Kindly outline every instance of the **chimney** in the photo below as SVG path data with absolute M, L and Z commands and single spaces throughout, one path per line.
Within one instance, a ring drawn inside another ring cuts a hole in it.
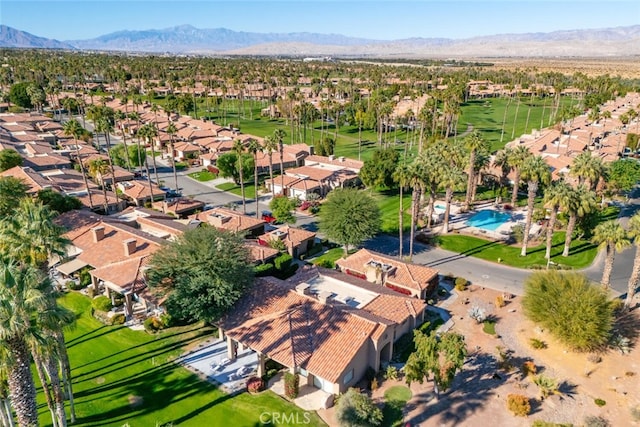
M 104 233 L 105 229 L 104 226 L 96 226 L 91 229 L 93 236 L 94 243 L 96 243 L 100 241 L 104 238 Z
M 302 283 L 296 286 L 296 292 L 301 295 L 310 295 L 311 293 L 311 287 L 309 284 L 305 283 Z
M 318 294 L 318 298 L 319 302 L 326 305 L 331 303 L 333 300 L 333 293 L 326 291 L 322 291 Z
M 131 238 L 123 241 L 124 249 L 124 253 L 126 257 L 130 256 L 134 253 L 136 252 L 137 240 L 133 238 Z

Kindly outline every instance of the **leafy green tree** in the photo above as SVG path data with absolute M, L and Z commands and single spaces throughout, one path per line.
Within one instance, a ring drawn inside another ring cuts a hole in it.
M 395 182 L 393 176 L 398 164 L 399 156 L 398 152 L 391 147 L 386 149 L 377 149 L 374 153 L 372 159 L 365 161 L 359 175 L 363 183 L 368 187 L 378 187 L 391 188 L 395 186 Z
M 599 249 L 606 249 L 605 263 L 601 283 L 607 290 L 610 286 L 610 279 L 613 268 L 613 264 L 616 252 L 620 252 L 630 244 L 624 229 L 617 220 L 610 220 L 597 225 L 592 238 L 592 242 L 599 245 Z
M 46 189 L 38 191 L 37 200 L 59 214 L 72 210 L 82 208 L 82 202 L 77 198 L 73 196 L 68 196 L 51 189 Z
M 467 353 L 464 336 L 456 333 L 445 333 L 439 336 L 433 331 L 427 335 L 418 330 L 414 330 L 414 342 L 415 350 L 409 357 L 405 366 L 406 381 L 409 385 L 414 381 L 421 383 L 426 379 L 433 378 L 435 393 L 439 395 L 440 391 L 446 391 L 450 386 L 456 374 L 463 366 Z
M 335 416 L 340 426 L 349 427 L 364 427 L 377 426 L 381 425 L 383 418 L 382 412 L 367 395 L 354 388 L 349 388 L 346 393 L 341 396 L 336 407 Z
M 22 166 L 23 162 L 23 158 L 17 151 L 13 149 L 8 148 L 6 149 L 0 150 L 0 172 L 5 171 L 12 168 L 16 166 Z
M 640 163 L 634 159 L 620 159 L 613 162 L 609 165 L 608 176 L 608 185 L 611 190 L 616 191 L 630 191 L 640 179 Z
M 356 189 L 340 188 L 332 191 L 321 208 L 319 228 L 331 240 L 344 245 L 345 256 L 348 252 L 349 246 L 355 246 L 378 233 L 381 223 L 381 216 L 379 208 L 375 200 L 365 192 Z
M 136 145 L 128 145 L 126 148 L 127 154 L 125 154 L 125 144 L 118 144 L 110 149 L 113 162 L 118 166 L 123 167 L 139 167 L 144 164 L 146 157 L 146 153 L 144 149 Z
M 0 177 L 0 219 L 5 218 L 11 215 L 15 208 L 19 203 L 21 199 L 25 198 L 27 194 L 28 186 L 20 179 L 13 177 Z
M 273 214 L 277 221 L 292 224 L 296 222 L 296 218 L 293 212 L 296 206 L 295 200 L 289 198 L 281 195 L 273 197 L 270 202 L 269 206 Z
M 238 155 L 234 152 L 229 152 L 221 155 L 217 158 L 216 166 L 220 172 L 220 175 L 225 178 L 232 178 L 236 185 L 240 185 L 240 173 L 238 169 Z M 253 156 L 244 152 L 242 162 L 242 176 L 246 177 L 251 175 L 253 170 Z
M 168 311 L 173 317 L 187 321 L 199 321 L 214 322 L 222 316 L 242 297 L 253 283 L 253 266 L 250 260 L 248 251 L 241 236 L 211 227 L 201 227 L 188 231 L 152 255 L 147 276 L 150 287 L 168 295 L 166 306 Z
M 31 102 L 31 98 L 28 93 L 27 88 L 33 83 L 27 82 L 20 82 L 12 85 L 9 91 L 9 101 L 14 104 L 20 107 L 29 109 L 33 107 Z
M 328 136 L 324 136 L 315 146 L 315 154 L 322 156 L 328 156 L 334 154 L 335 141 L 332 137 Z
M 614 316 L 614 304 L 609 299 L 605 290 L 591 284 L 585 276 L 574 272 L 562 272 L 554 270 L 533 273 L 525 282 L 522 304 L 524 312 L 529 319 L 547 329 L 558 339 L 573 350 L 580 351 L 589 351 L 599 349 L 607 343 L 612 331 Z

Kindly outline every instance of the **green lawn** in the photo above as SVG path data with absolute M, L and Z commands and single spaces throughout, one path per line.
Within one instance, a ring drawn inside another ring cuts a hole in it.
M 437 243 L 441 248 L 495 262 L 501 257 L 503 264 L 521 268 L 544 267 L 548 261 L 544 258 L 546 247 L 544 243 L 528 249 L 526 258 L 520 256 L 520 245 L 509 246 L 503 243 L 490 241 L 470 236 L 454 234 L 437 236 Z M 564 248 L 565 232 L 561 231 L 554 233 L 552 244 L 552 261 L 562 267 L 575 268 L 584 268 L 591 264 L 597 252 L 597 246 L 583 240 L 573 239 L 569 257 L 562 257 L 561 254 Z
M 387 233 L 398 233 L 399 225 L 399 208 L 400 200 L 398 190 L 394 190 L 392 191 L 374 192 L 373 195 L 377 201 L 380 209 L 382 218 L 381 231 Z M 411 193 L 406 191 L 403 195 L 403 208 L 404 212 L 403 217 L 403 230 L 408 231 L 410 230 L 411 216 L 408 212 L 410 212 L 411 202 Z
M 382 426 L 387 427 L 401 427 L 403 422 L 403 409 L 406 404 L 412 397 L 412 391 L 406 386 L 399 385 L 391 387 L 385 391 L 384 395 L 385 399 L 385 405 L 383 409 L 383 419 Z
M 200 324 L 171 329 L 154 335 L 121 327 L 104 326 L 89 315 L 90 303 L 88 298 L 76 293 L 71 293 L 61 298 L 61 303 L 77 313 L 77 328 L 66 333 L 67 345 L 71 362 L 77 417 L 76 426 L 181 426 L 233 426 L 252 427 L 260 425 L 260 414 L 264 412 L 298 413 L 298 419 L 303 419 L 304 412 L 271 392 L 264 392 L 255 396 L 244 393 L 233 397 L 225 394 L 212 385 L 172 362 L 184 349 L 212 333 L 212 329 L 204 327 Z M 49 412 L 39 393 L 39 408 L 41 425 L 51 425 Z M 310 425 L 320 426 L 325 424 L 313 412 Z
M 314 264 L 319 265 L 324 265 L 324 263 L 329 263 L 333 264 L 344 255 L 344 250 L 341 246 L 336 248 L 330 249 L 323 254 L 309 261 Z
M 214 179 L 218 176 L 206 170 L 201 170 L 203 171 L 189 173 L 188 176 L 198 181 L 203 182 L 209 181 Z
M 228 183 L 223 183 L 216 186 L 219 190 L 226 191 L 241 197 L 242 192 L 241 191 L 241 187 L 232 182 L 226 182 Z M 244 185 L 245 195 L 245 199 L 255 199 L 255 189 L 253 184 L 248 184 L 248 183 Z

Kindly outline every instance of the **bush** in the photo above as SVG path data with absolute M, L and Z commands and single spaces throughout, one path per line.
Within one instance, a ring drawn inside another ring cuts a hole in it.
M 521 368 L 522 370 L 523 376 L 527 377 L 531 375 L 535 375 L 537 371 L 537 367 L 533 361 L 525 361 L 522 366 Z
M 256 277 L 260 277 L 269 276 L 273 275 L 274 265 L 270 263 L 264 263 L 266 264 L 261 264 L 254 267 L 254 273 Z
M 83 289 L 84 286 L 79 282 L 73 281 L 74 280 L 70 280 L 65 283 L 65 284 L 68 289 L 75 290 L 79 290 Z
M 93 299 L 96 295 L 96 289 L 92 286 L 87 288 L 87 295 L 88 297 Z
M 598 398 L 596 398 L 595 400 L 594 398 L 594 402 L 597 406 L 601 407 L 606 405 L 606 401 L 602 399 Z
M 640 421 L 640 406 L 635 406 L 630 409 L 632 419 L 635 421 Z
M 457 277 L 455 280 L 455 289 L 459 291 L 465 291 L 468 284 L 468 280 L 462 277 Z
M 292 374 L 291 372 L 287 372 L 284 377 L 285 385 L 285 395 L 290 399 L 294 399 L 298 396 L 299 392 L 299 374 Z
M 257 393 L 265 389 L 265 383 L 261 378 L 257 377 L 252 377 L 247 380 L 247 389 L 249 393 Z
M 377 378 L 375 378 L 371 381 L 370 386 L 371 391 L 374 391 L 378 389 L 379 387 L 378 381 Z
M 339 425 L 350 426 L 377 426 L 381 425 L 383 418 L 383 413 L 366 394 L 362 393 L 356 389 L 350 388 L 347 392 L 340 397 L 336 405 L 335 413 L 335 417 Z
M 547 348 L 547 345 L 545 341 L 535 338 L 531 338 L 530 341 L 531 346 L 535 349 L 543 349 Z
M 531 410 L 531 406 L 529 400 L 529 398 L 523 395 L 513 394 L 509 394 L 507 397 L 507 405 L 509 410 L 516 416 L 520 416 L 524 417 L 528 416 Z
M 163 322 L 160 318 L 154 316 L 146 319 L 145 320 L 143 324 L 144 327 L 147 332 L 156 332 L 162 329 L 164 329 L 165 326 Z
M 608 421 L 605 418 L 597 416 L 587 416 L 584 420 L 584 426 L 587 427 L 609 427 L 610 425 Z
M 277 375 L 279 371 L 276 369 L 271 369 L 267 370 L 265 375 L 263 376 L 263 380 L 264 380 L 266 384 L 269 380 Z
M 495 305 L 497 308 L 501 308 L 505 306 L 505 301 L 503 296 L 502 295 L 498 295 L 495 299 Z
M 567 423 L 558 423 L 548 422 L 540 420 L 535 420 L 532 425 L 532 427 L 573 427 L 573 424 Z
M 391 365 L 388 365 L 386 369 L 384 377 L 388 380 L 397 380 L 398 378 L 398 371 L 396 367 Z
M 122 325 L 124 324 L 126 320 L 126 316 L 122 313 L 118 313 L 111 318 L 111 325 Z
M 601 348 L 607 344 L 611 335 L 614 318 L 613 306 L 606 291 L 599 287 L 591 284 L 585 276 L 574 272 L 551 271 L 533 273 L 525 283 L 525 291 L 522 304 L 525 315 L 531 320 L 548 329 L 556 337 L 571 349 L 578 351 L 588 351 Z
M 332 261 L 328 259 L 322 259 L 316 263 L 317 266 L 330 269 L 334 269 L 335 267 L 335 263 Z
M 101 311 L 106 312 L 110 311 L 113 306 L 112 305 L 111 300 L 107 297 L 103 295 L 96 298 L 92 300 L 92 306 L 97 310 Z
M 275 258 L 274 263 L 275 268 L 280 271 L 286 271 L 290 266 L 292 262 L 293 258 L 291 255 L 285 253 Z
M 473 306 L 473 307 L 469 309 L 468 313 L 469 317 L 475 320 L 478 324 L 483 323 L 486 319 L 486 315 L 484 310 L 478 306 Z

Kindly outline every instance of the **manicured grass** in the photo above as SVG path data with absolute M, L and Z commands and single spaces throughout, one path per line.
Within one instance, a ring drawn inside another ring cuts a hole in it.
M 400 203 L 399 192 L 398 190 L 388 191 L 372 192 L 372 194 L 378 203 L 381 212 L 382 222 L 380 231 L 387 233 L 398 233 L 399 227 L 399 207 Z M 403 230 L 408 231 L 410 230 L 411 218 L 410 212 L 411 204 L 411 192 L 404 192 L 403 195 Z
M 215 331 L 201 324 L 172 328 L 155 335 L 122 327 L 104 326 L 90 316 L 90 299 L 77 293 L 69 293 L 60 300 L 62 304 L 75 312 L 77 316 L 77 324 L 74 330 L 66 332 L 66 340 L 71 364 L 77 417 L 76 426 L 158 426 L 162 425 L 199 426 L 254 426 L 260 424 L 260 414 L 264 412 L 298 413 L 298 419 L 303 419 L 304 412 L 271 392 L 264 392 L 257 395 L 242 394 L 235 396 L 226 395 L 211 384 L 201 380 L 195 375 L 172 362 L 188 346 L 192 346 L 205 337 L 209 336 Z M 40 393 L 39 398 L 40 425 L 51 425 L 49 412 Z M 313 412 L 310 425 L 325 425 Z
M 521 268 L 545 267 L 548 261 L 544 258 L 546 247 L 544 243 L 529 248 L 526 257 L 520 257 L 521 246 L 517 245 L 510 246 L 503 243 L 486 240 L 475 237 L 455 234 L 436 237 L 437 243 L 441 248 L 455 252 L 495 262 L 500 258 L 504 264 Z M 555 232 L 552 241 L 552 261 L 561 267 L 574 268 L 584 268 L 591 264 L 597 252 L 597 247 L 586 240 L 572 239 L 570 257 L 562 257 L 561 254 L 564 248 L 565 232 Z
M 411 391 L 408 387 L 397 385 L 399 386 L 394 386 L 385 391 L 384 398 L 385 396 L 385 405 L 383 409 L 383 419 L 382 426 L 387 427 L 401 427 L 403 422 L 403 409 L 407 402 L 411 399 L 412 395 Z
M 209 181 L 214 179 L 218 176 L 217 175 L 212 173 L 207 170 L 202 170 L 204 171 L 189 173 L 188 176 L 198 181 L 203 182 Z
M 226 182 L 228 183 L 223 183 L 216 186 L 219 190 L 226 191 L 241 197 L 242 194 L 241 187 L 232 182 Z M 251 199 L 255 199 L 255 189 L 253 184 L 248 184 L 248 183 L 244 185 L 245 197 L 247 200 Z
M 329 263 L 333 264 L 344 255 L 344 250 L 341 246 L 336 248 L 330 249 L 323 254 L 318 257 L 311 260 L 312 263 L 318 265 L 324 265 L 326 262 L 328 267 Z

